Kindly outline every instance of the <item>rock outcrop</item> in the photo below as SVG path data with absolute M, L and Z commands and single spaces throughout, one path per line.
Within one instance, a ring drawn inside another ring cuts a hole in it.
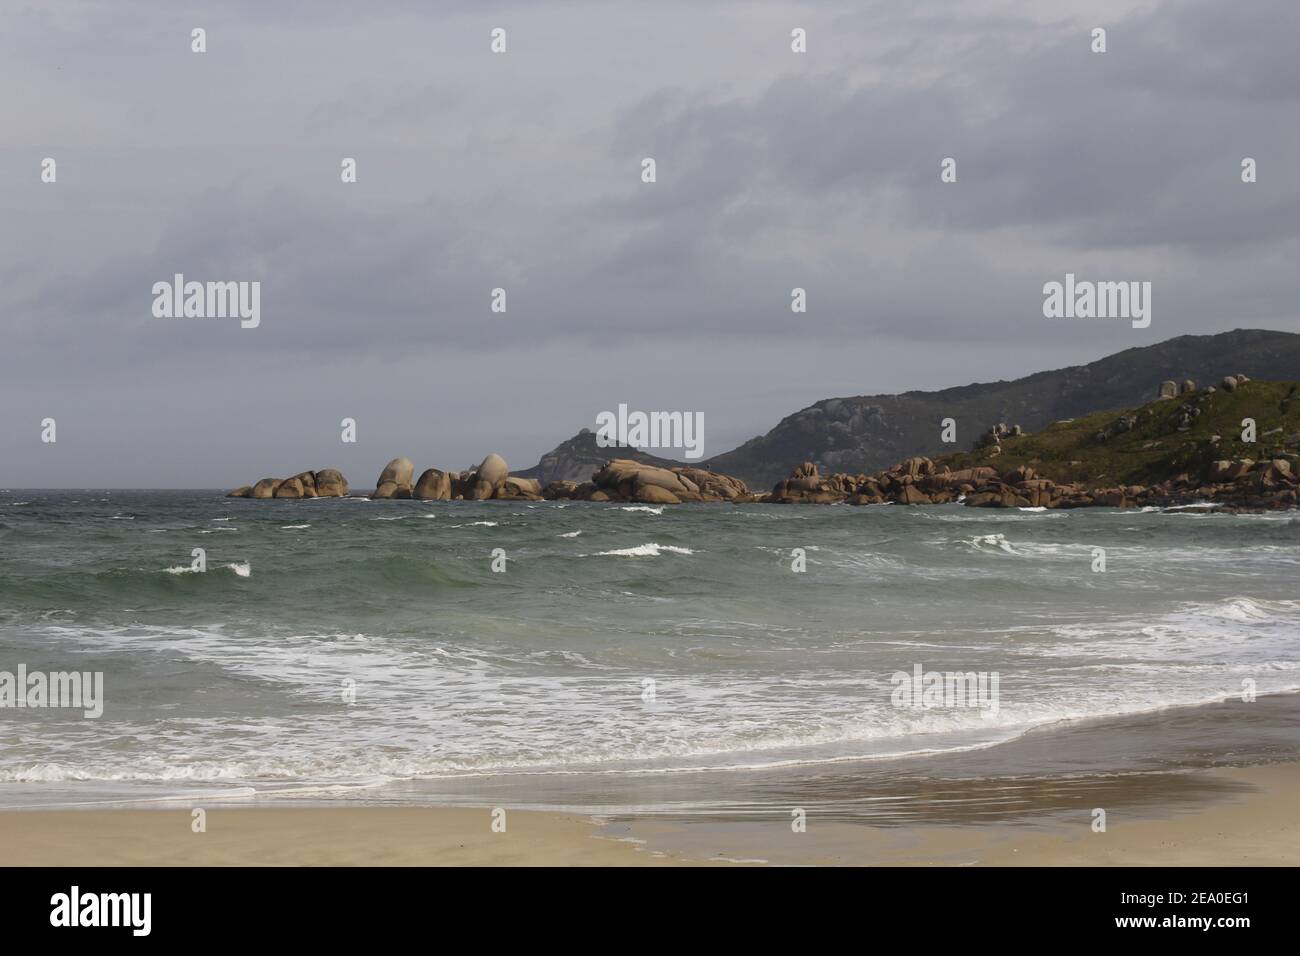
M 399 457 L 391 460 L 384 468 L 376 483 L 376 488 L 372 496 L 377 499 L 410 498 L 413 494 L 412 480 L 414 473 L 414 464 L 409 458 Z
M 450 474 L 438 469 L 430 468 L 423 472 L 416 483 L 413 492 L 413 497 L 422 500 L 450 500 L 452 487 Z
M 605 462 L 593 472 L 589 481 L 554 480 L 540 490 L 541 497 L 552 500 L 569 500 L 638 502 L 650 504 L 675 504 L 686 502 L 754 501 L 758 499 L 740 479 L 698 468 L 683 466 L 667 468 L 631 459 L 616 458 Z
M 265 478 L 252 485 L 242 486 L 228 493 L 227 497 L 264 499 L 279 498 L 291 499 L 325 497 L 340 497 L 348 495 L 348 484 L 342 473 L 335 469 L 323 469 L 316 472 L 304 471 L 285 479 Z
M 275 491 L 281 483 L 282 479 L 265 478 L 258 481 L 253 487 L 249 497 L 257 499 L 265 499 L 272 498 Z
M 291 498 L 296 499 L 305 497 L 305 492 L 303 483 L 299 478 L 295 477 L 281 482 L 274 492 L 274 498 Z
M 315 483 L 317 497 L 346 497 L 349 492 L 349 486 L 347 481 L 340 471 L 332 469 L 323 469 L 315 473 Z

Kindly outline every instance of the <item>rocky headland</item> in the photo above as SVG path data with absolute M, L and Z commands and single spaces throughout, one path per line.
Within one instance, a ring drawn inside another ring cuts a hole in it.
M 396 457 L 381 470 L 370 499 L 638 502 L 657 505 L 702 502 L 871 505 L 889 503 L 908 505 L 959 503 L 969 507 L 1033 507 L 1056 508 L 1194 505 L 1233 510 L 1296 507 L 1300 462 L 1300 383 L 1254 381 L 1244 375 L 1229 375 L 1214 386 L 1199 389 L 1192 380 L 1160 382 L 1155 400 L 1139 407 L 1054 422 L 1035 434 L 1016 424 L 999 423 L 980 436 L 972 450 L 932 458 L 917 455 L 875 472 L 822 474 L 815 462 L 803 462 L 765 494 L 752 491 L 742 479 L 704 468 L 678 465 L 642 454 L 589 462 L 589 478 L 559 478 L 543 484 L 538 478 L 512 475 L 503 457 L 490 453 L 477 467 L 458 472 L 427 468 L 416 477 L 412 459 Z M 334 468 L 280 478 L 266 478 L 230 492 L 230 497 L 285 499 L 347 496 L 349 482 Z

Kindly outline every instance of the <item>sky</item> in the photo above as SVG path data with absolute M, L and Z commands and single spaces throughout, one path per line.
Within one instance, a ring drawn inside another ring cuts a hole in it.
M 730 449 L 818 399 L 1011 379 L 1183 335 L 1253 327 L 1300 331 L 1300 12 L 1295 0 L 1053 0 L 910 0 L 793 3 L 285 2 L 0 2 L 0 487 L 226 487 L 333 466 L 361 490 L 398 454 L 425 468 L 462 469 L 497 451 L 517 470 L 617 406 L 703 414 L 706 458 Z M 1079 279 L 1152 282 L 1152 324 L 1043 317 L 1043 283 Z M 155 317 L 153 285 L 178 273 L 188 280 L 261 282 L 260 320 Z M 357 182 L 341 182 L 343 158 L 357 160 Z M 940 162 L 956 159 L 956 182 L 940 182 Z M 791 312 L 793 288 L 806 289 L 807 312 Z M 1257 182 L 1242 183 L 1242 158 L 1256 160 Z M 191 52 L 193 28 L 206 30 L 206 53 Z M 807 53 L 791 51 L 793 29 L 806 30 Z M 342 419 L 356 420 L 356 443 L 342 442 Z M 490 310 L 494 288 L 506 289 L 506 312 Z M 642 182 L 643 158 L 656 160 L 656 182 Z M 505 29 L 506 52 L 491 52 L 493 29 Z M 1106 29 L 1106 53 L 1092 52 L 1096 27 Z M 56 160 L 56 182 L 41 181 L 45 158 Z M 52 417 L 57 441 L 41 440 Z

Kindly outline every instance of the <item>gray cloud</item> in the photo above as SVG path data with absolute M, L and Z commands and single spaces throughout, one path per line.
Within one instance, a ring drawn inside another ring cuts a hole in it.
M 18 91 L 0 154 L 0 333 L 0 484 L 221 484 L 337 462 L 361 485 L 393 453 L 456 468 L 495 448 L 522 465 L 617 403 L 706 411 L 709 455 L 719 453 L 815 399 L 1013 377 L 1182 334 L 1251 326 L 1297 329 L 1299 8 L 1285 0 L 1235 8 L 1212 2 L 1121 3 L 933 2 L 671 5 L 397 4 L 376 12 L 344 4 L 112 5 L 19 5 L 0 40 L 0 84 Z M 1065 273 L 1153 281 L 1156 316 L 1151 329 L 1043 320 L 1041 284 Z M 264 323 L 255 331 L 218 321 L 153 319 L 150 286 L 178 271 L 192 278 L 261 280 Z M 340 448 L 337 421 L 348 414 L 364 422 L 360 449 Z M 39 418 L 61 411 L 59 448 L 39 444 Z M 510 53 L 488 54 L 488 29 L 508 28 Z M 188 53 L 189 28 L 209 29 L 209 54 Z M 1110 52 L 1088 52 L 1089 28 L 1107 26 Z M 809 54 L 789 53 L 789 29 L 809 29 Z M 41 157 L 59 160 L 58 185 L 38 182 Z M 959 183 L 938 183 L 939 160 L 957 157 Z M 359 183 L 339 183 L 341 157 L 358 158 Z M 790 314 L 791 287 L 808 289 L 810 313 Z M 508 315 L 487 311 L 491 288 L 508 289 Z M 1241 157 L 1259 160 L 1260 182 L 1239 182 Z M 641 157 L 657 158 L 659 182 L 639 182 Z

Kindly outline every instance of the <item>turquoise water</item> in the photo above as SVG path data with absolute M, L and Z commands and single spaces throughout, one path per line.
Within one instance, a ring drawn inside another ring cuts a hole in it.
M 694 505 L 666 508 L 573 502 L 247 501 L 208 492 L 0 491 L 0 671 L 103 671 L 105 706 L 97 721 L 70 709 L 0 709 L 0 801 L 28 804 L 113 792 L 335 792 L 456 776 L 776 767 L 987 746 L 1063 720 L 1132 713 L 1239 696 L 1246 679 L 1262 694 L 1300 687 L 1300 519 L 1289 513 L 1242 517 L 1171 511 L 999 511 L 959 507 Z M 998 674 L 997 707 L 895 707 L 891 674 L 921 669 Z M 194 547 L 206 550 L 207 572 L 190 571 Z M 806 572 L 792 572 L 793 549 L 804 549 Z M 1106 572 L 1092 571 L 1097 547 L 1105 548 Z

